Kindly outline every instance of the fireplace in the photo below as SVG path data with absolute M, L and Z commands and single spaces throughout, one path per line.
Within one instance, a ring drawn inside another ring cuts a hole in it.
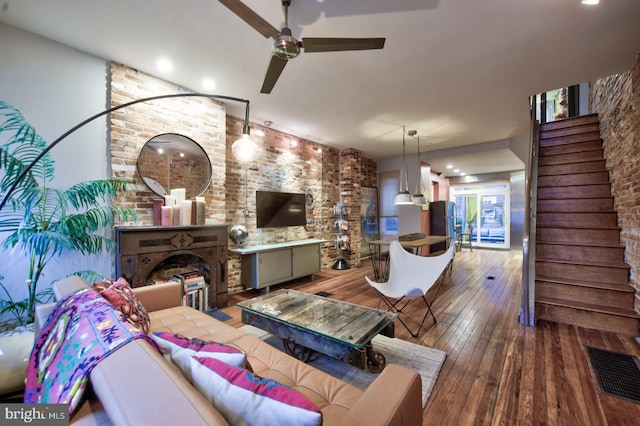
M 131 226 L 115 227 L 115 236 L 117 245 L 116 264 L 116 276 L 123 277 L 135 287 L 153 284 L 157 280 L 168 279 L 176 273 L 198 270 L 209 284 L 210 304 L 212 308 L 226 307 L 228 298 L 227 271 L 227 225 L 203 225 L 201 226 L 177 226 L 173 227 L 151 226 Z

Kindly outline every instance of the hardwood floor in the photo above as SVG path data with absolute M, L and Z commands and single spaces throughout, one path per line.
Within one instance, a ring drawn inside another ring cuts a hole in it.
M 518 322 L 521 288 L 521 253 L 514 251 L 464 250 L 455 256 L 452 276 L 445 281 L 433 306 L 438 323 L 426 323 L 418 338 L 412 338 L 403 326 L 396 323 L 396 337 L 445 351 L 447 357 L 424 411 L 424 425 L 494 425 L 630 425 L 640 423 L 640 405 L 601 393 L 588 361 L 587 346 L 640 356 L 640 346 L 636 340 L 625 336 L 542 321 L 535 327 L 521 326 Z M 335 298 L 374 307 L 378 305 L 378 297 L 363 279 L 365 275 L 373 276 L 370 263 L 366 260 L 361 267 L 342 271 L 329 269 L 316 274 L 314 281 L 302 280 L 285 285 L 307 292 L 327 291 Z M 222 310 L 234 317 L 227 323 L 237 327 L 241 326 L 240 311 L 235 305 L 238 301 L 255 296 L 257 292 L 248 291 L 230 296 L 229 306 Z

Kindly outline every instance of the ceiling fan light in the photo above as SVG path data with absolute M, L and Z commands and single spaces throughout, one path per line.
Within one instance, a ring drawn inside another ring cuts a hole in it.
M 232 145 L 231 149 L 234 156 L 239 162 L 244 163 L 251 161 L 254 159 L 257 153 L 258 149 L 257 145 L 250 139 L 249 134 L 244 133 L 240 139 L 236 140 Z
M 273 43 L 273 53 L 277 56 L 283 59 L 287 60 L 292 59 L 298 56 L 300 52 L 300 47 L 298 41 L 293 37 L 289 35 L 282 35 Z
M 394 202 L 395 205 L 412 205 L 413 203 L 412 198 L 408 191 L 400 191 L 396 196 Z

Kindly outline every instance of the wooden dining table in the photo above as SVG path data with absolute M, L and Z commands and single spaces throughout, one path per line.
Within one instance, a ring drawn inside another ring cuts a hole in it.
M 450 240 L 452 238 L 448 236 L 429 235 L 422 238 L 411 240 L 373 240 L 367 241 L 371 248 L 371 259 L 373 267 L 375 279 L 376 281 L 381 282 L 388 280 L 389 268 L 389 258 L 388 251 L 384 252 L 382 250 L 382 246 L 390 246 L 392 241 L 398 241 L 405 249 L 409 249 L 415 254 L 420 254 L 420 249 L 423 247 L 428 246 Z

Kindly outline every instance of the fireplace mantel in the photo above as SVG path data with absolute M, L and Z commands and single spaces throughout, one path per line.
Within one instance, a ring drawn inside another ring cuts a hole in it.
M 227 247 L 228 225 L 203 225 L 201 226 L 174 226 L 170 227 L 156 226 L 125 226 L 115 227 L 115 237 L 117 245 L 116 264 L 116 275 L 124 277 L 134 287 L 147 285 L 151 284 L 151 274 L 161 263 L 172 256 L 187 255 L 195 256 L 208 266 L 210 290 L 210 307 L 223 307 L 227 305 L 228 292 L 227 277 Z

